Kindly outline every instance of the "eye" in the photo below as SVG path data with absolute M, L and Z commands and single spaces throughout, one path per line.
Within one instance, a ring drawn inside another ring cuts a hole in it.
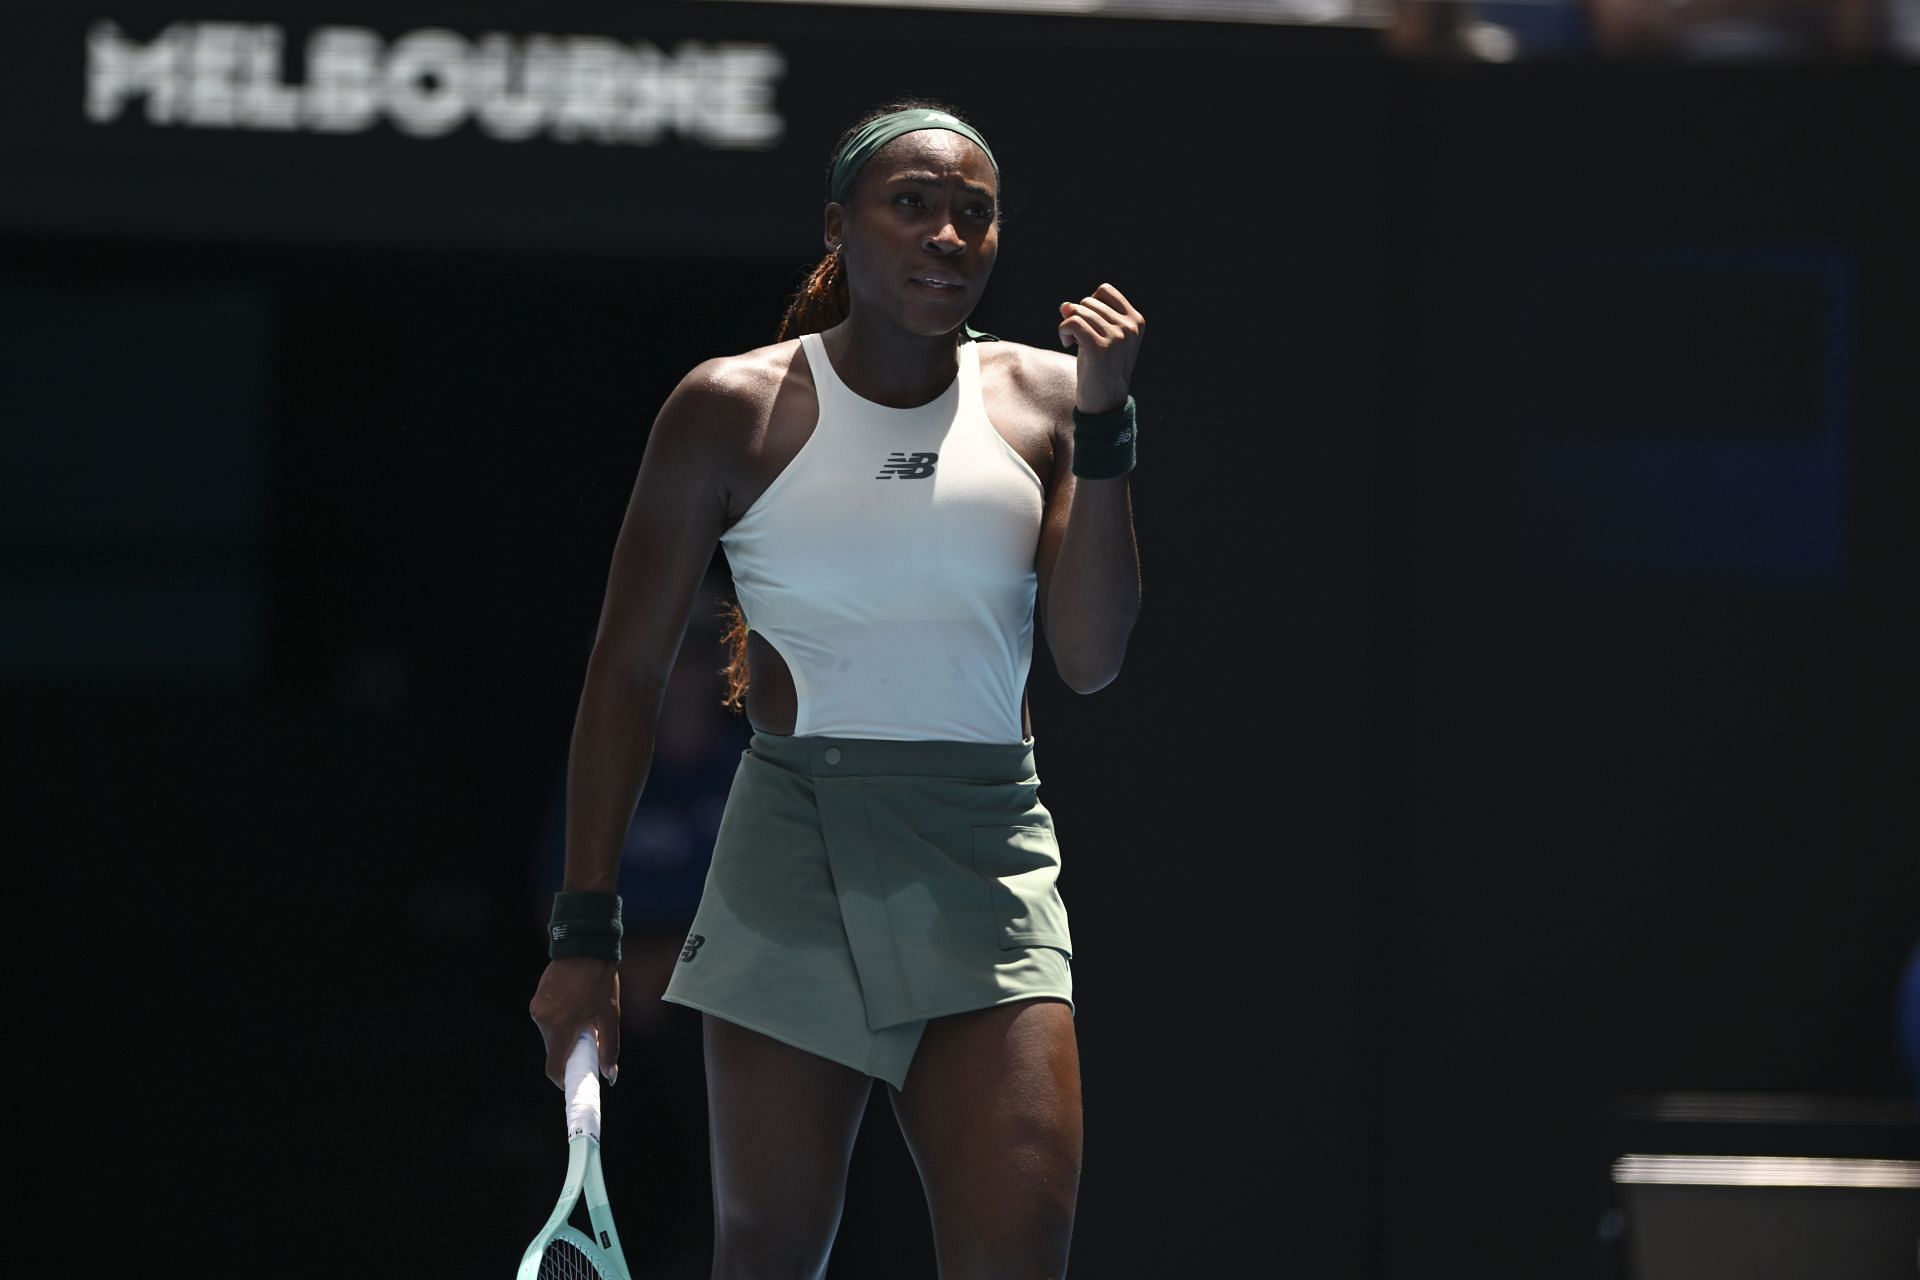
M 923 202 L 919 193 L 910 191 L 897 194 L 894 202 L 917 208 L 922 206 Z

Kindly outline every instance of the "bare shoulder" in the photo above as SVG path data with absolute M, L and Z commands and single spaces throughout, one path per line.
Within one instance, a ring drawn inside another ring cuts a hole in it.
M 675 433 L 692 432 L 703 435 L 733 436 L 737 431 L 757 435 L 765 426 L 773 404 L 794 365 L 799 343 L 793 339 L 734 354 L 708 358 L 685 373 L 661 409 L 658 424 Z
M 1049 351 L 1044 347 L 1001 340 L 979 344 L 979 365 L 982 377 L 1003 393 L 1010 393 L 1045 416 L 1068 415 L 1073 407 L 1073 385 L 1075 365 L 1071 351 Z
M 646 450 L 657 458 L 656 469 L 698 490 L 710 485 L 729 521 L 744 513 L 804 444 L 818 414 L 813 380 L 796 338 L 702 361 L 682 377 L 657 416 Z
M 1029 417 L 1055 426 L 1069 421 L 1076 391 L 1076 360 L 1073 354 L 1006 340 L 979 343 L 982 378 L 991 396 L 1024 419 Z
M 990 422 L 1049 488 L 1055 472 L 1054 461 L 1071 446 L 1065 436 L 1071 431 L 1071 413 L 1075 392 L 1075 361 L 1071 355 L 1008 340 L 978 342 L 982 399 Z

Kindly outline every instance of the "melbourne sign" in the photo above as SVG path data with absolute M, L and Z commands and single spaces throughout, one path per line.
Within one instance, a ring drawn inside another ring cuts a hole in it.
M 194 129 L 354 134 L 386 127 L 414 139 L 437 139 L 465 129 L 505 144 L 543 138 L 563 142 L 650 146 L 670 137 L 701 147 L 755 150 L 777 146 L 786 130 L 774 93 L 787 65 L 783 54 L 770 44 L 685 41 L 669 48 L 597 35 L 464 34 L 436 26 L 390 37 L 360 26 L 316 27 L 297 43 L 282 25 L 181 20 L 143 38 L 101 19 L 87 32 L 85 119 L 100 126 L 130 120 L 152 126 Z

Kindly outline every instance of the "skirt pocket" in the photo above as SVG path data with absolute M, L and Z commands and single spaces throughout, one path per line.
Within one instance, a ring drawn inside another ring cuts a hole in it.
M 981 883 L 987 913 L 1001 950 L 1039 945 L 1053 947 L 1071 956 L 1072 948 L 1066 908 L 1057 886 L 1060 858 L 1052 826 L 1031 824 L 979 826 L 972 829 L 973 870 Z

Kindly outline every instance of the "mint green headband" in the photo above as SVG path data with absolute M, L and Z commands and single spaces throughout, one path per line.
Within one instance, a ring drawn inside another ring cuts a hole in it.
M 857 172 L 874 153 L 896 138 L 907 133 L 928 129 L 943 129 L 962 135 L 976 144 L 988 157 L 998 177 L 997 162 L 983 137 L 973 128 L 947 112 L 929 109 L 911 109 L 885 115 L 863 126 L 841 151 L 832 168 L 829 187 L 829 200 L 843 204 Z

